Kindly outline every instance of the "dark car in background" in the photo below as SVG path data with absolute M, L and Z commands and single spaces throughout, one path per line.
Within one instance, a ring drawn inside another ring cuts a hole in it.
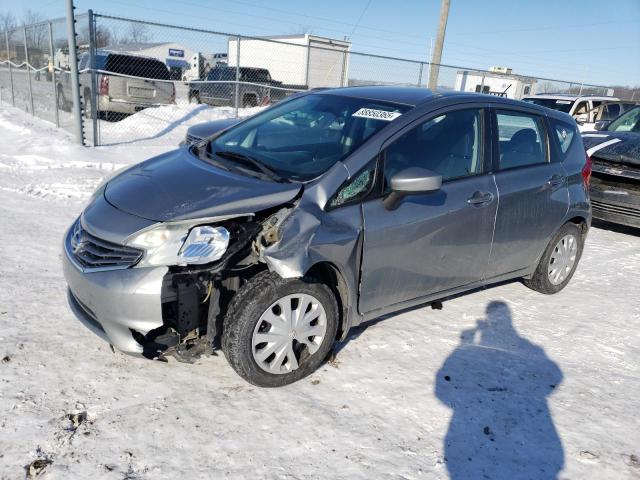
M 307 376 L 322 364 L 337 339 L 345 339 L 352 326 L 408 308 L 427 304 L 489 284 L 519 278 L 529 287 L 546 295 L 558 292 L 568 284 L 578 265 L 591 220 L 588 192 L 589 166 L 576 124 L 567 114 L 503 98 L 455 92 L 433 92 L 425 88 L 351 87 L 306 93 L 267 109 L 205 141 L 171 151 L 128 168 L 100 187 L 63 239 L 63 265 L 70 307 L 83 324 L 121 351 L 150 358 L 174 356 L 187 362 L 220 346 L 231 366 L 246 380 L 259 386 L 282 386 Z
M 80 89 L 84 113 L 87 118 L 92 118 L 96 106 L 100 117 L 116 114 L 111 117 L 118 119 L 129 114 L 133 114 L 146 108 L 168 105 L 175 102 L 175 87 L 170 77 L 170 73 L 166 65 L 157 59 L 99 50 L 95 56 L 96 81 L 94 90 L 91 75 L 90 55 L 86 52 L 79 57 Z M 69 102 L 72 97 L 69 72 L 62 72 L 58 77 L 56 89 L 58 107 L 65 110 L 69 109 Z
M 213 106 L 235 106 L 236 92 L 236 68 L 223 65 L 219 65 L 209 70 L 204 81 L 189 82 L 189 102 L 204 103 Z M 239 68 L 238 100 L 241 107 L 253 107 L 271 103 L 271 86 L 279 83 L 272 80 L 270 73 L 267 69 L 243 67 Z
M 634 227 L 640 227 L 640 106 L 636 106 L 611 122 L 607 122 L 600 131 L 584 132 L 582 136 L 589 156 L 592 162 L 591 199 L 594 218 Z

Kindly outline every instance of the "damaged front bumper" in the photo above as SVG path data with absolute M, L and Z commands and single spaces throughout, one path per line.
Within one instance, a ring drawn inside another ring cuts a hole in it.
M 81 322 L 93 332 L 122 352 L 134 355 L 143 355 L 143 347 L 135 338 L 138 334 L 144 335 L 153 330 L 163 326 L 161 294 L 163 279 L 169 269 L 165 267 L 132 268 L 108 270 L 84 271 L 74 261 L 70 239 L 72 231 L 68 231 L 64 241 L 63 269 L 68 288 L 68 299 L 71 309 Z

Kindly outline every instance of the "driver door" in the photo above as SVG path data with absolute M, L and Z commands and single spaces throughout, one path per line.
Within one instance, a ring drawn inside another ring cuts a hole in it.
M 372 312 L 480 281 L 485 273 L 490 254 L 494 221 L 498 202 L 496 186 L 486 164 L 490 158 L 489 115 L 485 109 L 479 107 L 445 111 L 402 132 L 383 150 L 383 196 L 363 203 L 364 238 L 359 307 L 361 313 Z M 442 175 L 443 181 L 441 189 L 435 192 L 405 196 L 396 210 L 387 210 L 382 202 L 388 191 L 389 178 L 395 173 L 412 166 L 419 166 Z

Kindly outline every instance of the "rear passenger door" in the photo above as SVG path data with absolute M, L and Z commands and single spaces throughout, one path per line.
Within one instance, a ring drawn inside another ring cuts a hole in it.
M 520 270 L 533 265 L 548 243 L 551 235 L 559 228 L 568 210 L 569 198 L 565 173 L 560 161 L 551 161 L 548 129 L 546 119 L 537 112 L 511 109 L 494 109 L 492 117 L 497 135 L 494 135 L 494 175 L 499 197 L 499 201 L 488 278 Z

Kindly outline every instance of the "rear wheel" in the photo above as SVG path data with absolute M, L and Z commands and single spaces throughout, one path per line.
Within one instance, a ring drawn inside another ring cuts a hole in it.
M 257 99 L 255 95 L 246 95 L 243 99 L 243 107 L 245 108 L 249 108 L 257 106 Z
M 337 331 L 337 303 L 330 289 L 326 286 L 313 280 L 283 279 L 272 272 L 263 272 L 252 279 L 235 294 L 226 315 L 222 338 L 222 348 L 228 361 L 237 373 L 252 384 L 264 387 L 274 387 L 289 384 L 307 376 L 318 368 L 331 350 Z
M 558 231 L 549 244 L 542 257 L 531 279 L 525 279 L 524 283 L 530 288 L 544 294 L 554 294 L 563 289 L 569 282 L 574 274 L 582 254 L 584 239 L 581 228 L 573 223 L 567 223 Z
M 57 88 L 56 101 L 58 110 L 66 111 L 67 109 L 67 102 L 62 88 L 61 86 Z
M 84 99 L 83 106 L 83 113 L 85 118 L 89 119 L 93 119 L 93 113 L 94 107 L 93 103 L 93 98 L 89 90 L 84 92 L 83 101 Z

